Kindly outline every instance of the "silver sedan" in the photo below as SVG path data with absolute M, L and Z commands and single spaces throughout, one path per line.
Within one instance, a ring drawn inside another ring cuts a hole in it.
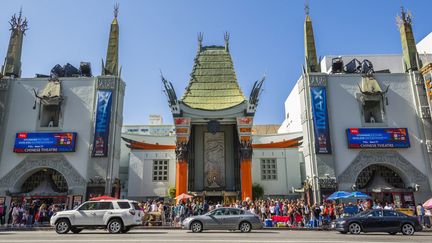
M 185 219 L 182 223 L 183 229 L 188 229 L 195 233 L 200 232 L 203 230 L 239 230 L 242 232 L 249 232 L 253 229 L 262 229 L 263 225 L 258 216 L 250 212 L 241 209 L 235 208 L 222 207 L 213 210 L 203 215 L 189 217 Z

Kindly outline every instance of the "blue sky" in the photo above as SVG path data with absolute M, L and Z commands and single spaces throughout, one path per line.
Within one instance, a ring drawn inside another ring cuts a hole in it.
M 204 32 L 204 45 L 223 45 L 223 31 L 229 31 L 231 35 L 230 48 L 240 86 L 248 96 L 254 82 L 267 72 L 267 78 L 255 120 L 256 124 L 280 124 L 284 118 L 284 102 L 300 74 L 304 58 L 303 41 L 304 0 L 220 0 L 216 1 L 204 0 L 145 0 L 119 0 L 120 6 L 119 20 L 120 30 L 120 62 L 123 68 L 122 77 L 127 83 L 124 112 L 124 124 L 147 124 L 149 114 L 162 114 L 165 123 L 173 123 L 160 80 L 160 69 L 173 84 L 180 98 L 187 85 L 197 47 L 197 32 Z M 5 57 L 10 34 L 8 20 L 22 6 L 30 25 L 24 40 L 22 63 L 22 77 L 33 77 L 35 73 L 48 73 L 56 63 L 78 66 L 80 61 L 91 61 L 94 75 L 100 75 L 101 58 L 105 58 L 110 24 L 113 18 L 112 9 L 116 1 L 106 0 L 2 0 L 0 13 L 0 61 Z M 401 52 L 400 38 L 395 19 L 402 4 L 413 13 L 414 31 L 417 42 L 432 31 L 430 15 L 432 0 L 366 0 L 358 1 L 336 0 L 310 0 L 310 12 L 314 27 L 318 56 L 334 54 L 397 54 Z

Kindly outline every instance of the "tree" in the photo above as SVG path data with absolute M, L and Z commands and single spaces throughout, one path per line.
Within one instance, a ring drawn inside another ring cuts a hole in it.
M 254 183 L 252 187 L 252 194 L 253 200 L 260 199 L 264 196 L 264 191 L 263 187 L 259 184 L 258 183 Z
M 170 186 L 168 189 L 168 195 L 171 199 L 174 198 L 175 198 L 176 194 L 176 190 L 175 186 Z

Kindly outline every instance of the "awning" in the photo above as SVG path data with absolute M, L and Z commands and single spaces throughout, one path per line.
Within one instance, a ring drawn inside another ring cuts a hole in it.
M 41 103 L 45 105 L 59 105 L 63 99 L 61 93 L 61 82 L 57 79 L 52 79 L 48 81 L 43 90 L 38 94 L 38 98 L 40 98 Z

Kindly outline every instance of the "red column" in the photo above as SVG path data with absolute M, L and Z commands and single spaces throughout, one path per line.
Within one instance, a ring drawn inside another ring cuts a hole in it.
M 252 201 L 252 170 L 251 172 L 252 163 L 251 159 L 243 159 L 241 162 L 240 166 L 241 186 L 241 195 L 243 202 L 248 196 Z
M 188 168 L 187 161 L 185 160 L 177 160 L 176 165 L 176 196 L 177 196 L 183 193 L 187 193 L 187 178 Z

